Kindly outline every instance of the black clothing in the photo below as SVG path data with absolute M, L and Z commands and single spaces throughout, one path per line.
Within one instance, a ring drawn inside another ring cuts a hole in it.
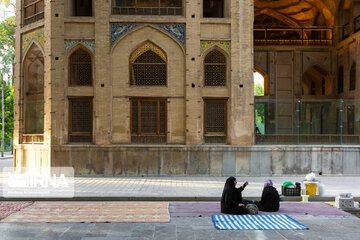
M 260 211 L 273 212 L 275 212 L 279 210 L 279 204 L 280 198 L 278 192 L 275 187 L 269 186 L 263 189 L 262 195 L 260 203 Z
M 242 196 L 241 192 L 243 191 L 243 187 L 237 188 L 235 188 L 235 178 L 233 177 L 229 177 L 226 181 L 222 195 L 221 200 L 221 211 L 222 213 L 233 214 L 241 215 L 242 214 L 246 214 L 246 212 L 245 207 L 239 207 L 238 204 L 243 202 L 242 201 Z

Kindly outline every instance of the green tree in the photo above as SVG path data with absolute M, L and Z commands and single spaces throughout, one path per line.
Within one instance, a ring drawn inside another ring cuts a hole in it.
M 15 44 L 15 17 L 13 16 L 8 18 L 1 22 L 0 23 L 0 68 L 1 66 L 0 72 L 2 75 L 6 74 L 12 78 L 12 68 L 14 64 Z
M 264 96 L 264 88 L 260 83 L 254 82 L 254 96 Z
M 13 132 L 13 113 L 14 89 L 12 85 L 13 81 L 13 67 L 14 63 L 15 43 L 15 17 L 13 16 L 6 19 L 0 23 L 0 83 L 2 83 L 4 91 L 4 121 L 5 129 L 4 138 L 7 139 L 12 138 Z M 0 125 L 2 128 L 2 109 L 0 105 Z M 12 2 L 8 1 L 0 0 L 0 3 L 8 4 Z M 5 76 L 8 76 L 11 81 L 6 83 Z M 1 137 L 1 130 L 0 135 Z
M 261 133 L 264 134 L 265 128 L 265 108 L 264 104 L 260 103 L 255 103 L 255 123 Z M 254 96 L 264 96 L 264 86 L 257 82 L 254 82 Z
M 4 118 L 5 126 L 5 132 L 4 137 L 5 139 L 9 139 L 13 137 L 14 120 L 13 116 L 14 110 L 14 86 L 9 83 L 5 81 L 3 81 L 4 93 L 4 99 L 5 109 L 4 114 L 5 114 Z M 0 130 L 2 127 L 2 117 L 1 106 L 0 109 Z M 0 138 L 1 136 L 1 130 L 0 132 Z M 1 96 L 0 98 L 1 101 Z M 1 95 L 1 91 L 0 94 Z

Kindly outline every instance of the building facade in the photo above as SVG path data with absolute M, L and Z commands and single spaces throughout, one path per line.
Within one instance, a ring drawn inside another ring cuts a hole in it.
M 311 1 L 219 0 L 151 0 L 110 1 L 90 0 L 61 0 L 49 1 L 17 0 L 15 87 L 14 166 L 34 168 L 56 166 L 73 166 L 77 175 L 157 176 L 162 175 L 263 175 L 300 174 L 314 171 L 326 174 L 360 174 L 360 159 L 359 148 L 360 116 L 357 101 L 360 91 L 359 81 L 360 41 L 359 26 L 360 4 L 356 1 Z M 254 70 L 264 76 L 264 95 L 254 97 Z M 307 145 L 314 143 L 320 146 Z

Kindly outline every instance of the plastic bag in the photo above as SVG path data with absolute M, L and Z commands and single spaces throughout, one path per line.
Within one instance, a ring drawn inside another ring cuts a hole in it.
M 313 172 L 308 174 L 305 176 L 305 179 L 308 181 L 316 181 L 316 176 Z

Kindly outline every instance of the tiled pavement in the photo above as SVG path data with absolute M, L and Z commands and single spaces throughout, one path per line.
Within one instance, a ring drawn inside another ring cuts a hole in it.
M 215 229 L 210 217 L 183 217 L 171 218 L 170 223 L 71 223 L 49 223 L 45 224 L 41 223 L 0 223 L 1 240 L 30 239 L 53 239 L 90 240 L 116 239 L 127 240 L 206 240 L 219 239 L 223 240 L 256 239 L 285 240 L 283 239 L 302 240 L 319 240 L 317 239 L 332 240 L 347 239 L 352 240 L 359 239 L 360 233 L 360 219 L 353 217 L 316 217 L 310 215 L 306 216 L 291 216 L 295 219 L 310 228 L 310 230 L 247 230 L 223 231 Z
M 75 177 L 75 197 L 86 198 L 97 198 L 101 200 L 101 198 L 111 197 L 123 198 L 117 200 L 133 200 L 137 198 L 149 198 L 149 200 L 166 200 L 180 198 L 194 201 L 203 198 L 208 198 L 208 200 L 217 200 L 220 198 L 226 177 L 171 177 L 167 176 L 157 177 L 100 177 Z M 318 178 L 323 185 L 325 190 L 323 193 L 324 196 L 334 197 L 343 192 L 350 192 L 356 197 L 360 197 L 360 176 L 319 176 Z M 250 198 L 261 196 L 264 181 L 269 177 L 250 177 L 236 176 L 240 184 L 245 181 L 250 182 L 243 194 L 243 196 Z M 276 188 L 281 192 L 281 184 L 286 181 L 299 182 L 304 181 L 304 176 L 283 176 L 281 177 L 271 177 Z M 12 162 L 8 160 L 0 160 L 0 168 L 12 166 Z M 4 181 L 4 176 L 0 174 L 0 186 Z M 0 195 L 2 195 L 0 187 Z
M 222 191 L 226 177 L 133 177 L 77 177 L 75 180 L 75 196 L 82 197 L 91 197 L 95 196 L 112 197 L 156 197 L 160 198 L 165 197 L 208 197 L 217 198 L 221 196 Z M 325 186 L 324 196 L 336 196 L 342 192 L 350 192 L 355 196 L 360 197 L 360 177 L 344 177 L 319 177 L 320 182 Z M 260 197 L 263 188 L 263 184 L 267 177 L 237 177 L 240 184 L 244 181 L 248 181 L 249 184 L 243 193 L 245 197 Z M 304 176 L 289 176 L 287 177 L 272 177 L 275 186 L 280 192 L 282 183 L 286 181 L 300 182 L 304 180 Z

